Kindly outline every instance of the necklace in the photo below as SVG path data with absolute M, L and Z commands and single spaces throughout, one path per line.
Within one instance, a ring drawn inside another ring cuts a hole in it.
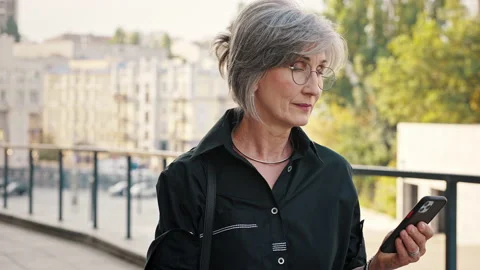
M 233 138 L 232 140 L 232 144 L 234 149 L 240 153 L 240 154 L 248 159 L 259 163 L 271 165 L 274 164 L 279 164 L 284 162 L 290 159 L 291 156 L 288 157 L 282 160 L 278 161 L 274 161 L 272 162 L 259 160 L 251 157 L 245 154 L 237 148 L 233 142 Z

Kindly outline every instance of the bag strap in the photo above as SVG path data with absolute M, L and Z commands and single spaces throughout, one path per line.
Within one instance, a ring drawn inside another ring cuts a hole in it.
M 213 232 L 213 227 L 214 215 L 216 199 L 216 178 L 215 171 L 212 166 L 210 162 L 206 162 L 207 164 L 207 185 L 206 204 L 204 216 L 204 230 L 203 235 L 201 252 L 200 259 L 200 270 L 208 270 L 209 268 L 211 248 L 211 244 Z

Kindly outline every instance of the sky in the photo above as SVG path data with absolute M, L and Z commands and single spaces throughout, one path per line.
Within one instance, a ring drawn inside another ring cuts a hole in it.
M 190 40 L 198 40 L 212 37 L 217 33 L 224 30 L 237 12 L 237 7 L 241 0 L 101 0 L 18 0 L 19 4 L 18 11 L 18 23 L 21 34 L 29 40 L 39 42 L 43 40 L 66 32 L 86 34 L 111 35 L 119 25 L 128 31 L 152 32 L 166 31 L 175 37 Z M 296 0 L 304 7 L 318 11 L 322 10 L 322 0 Z M 253 0 L 244 0 L 247 4 Z

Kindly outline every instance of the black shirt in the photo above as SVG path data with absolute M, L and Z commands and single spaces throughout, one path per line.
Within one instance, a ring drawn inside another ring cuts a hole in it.
M 291 136 L 294 146 L 293 155 L 272 189 L 252 164 L 233 150 L 231 131 L 243 115 L 235 110 L 228 110 L 224 115 L 195 148 L 177 158 L 160 176 L 157 185 L 157 191 L 160 217 L 156 232 L 156 237 L 172 228 L 181 228 L 189 231 L 200 237 L 203 230 L 203 218 L 206 189 L 205 162 L 213 162 L 216 171 L 217 181 L 217 194 L 210 268 L 215 270 L 288 269 L 352 269 L 366 264 L 366 258 L 357 193 L 352 181 L 352 169 L 348 162 L 338 154 L 327 148 L 312 142 L 300 128 L 293 128 Z

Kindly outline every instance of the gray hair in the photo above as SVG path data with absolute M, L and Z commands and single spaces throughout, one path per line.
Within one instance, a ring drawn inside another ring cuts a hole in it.
M 337 72 L 344 65 L 347 55 L 347 48 L 344 38 L 334 30 L 333 23 L 327 19 L 302 10 L 293 0 L 260 0 L 247 5 L 227 29 L 228 31 L 217 36 L 213 44 L 213 49 L 219 61 L 219 69 L 222 76 L 227 76 L 229 87 L 233 93 L 233 99 L 243 110 L 247 114 L 259 119 L 254 102 L 254 86 L 265 73 L 269 69 L 295 61 L 299 55 L 312 55 L 324 52 L 330 68 Z

